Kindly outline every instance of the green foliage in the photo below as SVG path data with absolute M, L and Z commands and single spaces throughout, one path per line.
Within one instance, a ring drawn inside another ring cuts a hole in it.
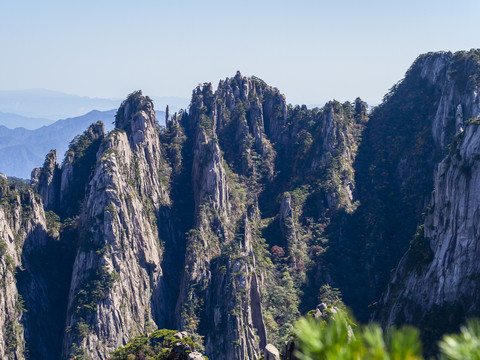
M 84 281 L 82 286 L 75 296 L 72 307 L 80 319 L 87 320 L 88 315 L 96 311 L 98 303 L 106 299 L 109 291 L 113 286 L 116 278 L 115 273 L 109 273 L 106 267 L 103 267 L 95 271 L 92 271 L 89 277 Z
M 306 130 L 301 130 L 298 135 L 296 139 L 295 146 L 298 147 L 298 152 L 301 154 L 306 154 L 306 153 L 310 148 L 313 142 L 313 138 L 311 133 Z
M 412 327 L 403 327 L 399 329 L 392 328 L 387 329 L 386 336 L 386 341 L 387 349 L 390 355 L 390 359 L 395 360 L 412 359 L 421 359 L 422 347 L 421 341 L 419 339 L 419 331 Z M 381 329 L 377 325 L 373 325 L 374 328 Z
M 200 119 L 199 124 L 201 128 L 203 128 L 208 135 L 211 136 L 213 135 L 213 119 L 206 115 L 202 114 L 201 116 L 200 114 Z
M 33 209 L 32 209 L 34 197 L 35 196 L 30 186 L 24 183 L 23 181 L 10 183 L 1 178 L 0 185 L 0 205 L 4 207 L 7 219 L 12 220 L 20 220 L 14 218 L 17 209 L 21 211 L 21 221 L 24 222 L 29 221 L 32 215 Z
M 325 321 L 316 320 L 312 317 L 301 318 L 297 323 L 295 329 L 297 350 L 297 356 L 302 360 L 320 360 L 324 359 L 349 360 L 423 360 L 419 330 L 411 327 L 405 327 L 398 329 L 392 327 L 384 331 L 376 324 L 370 324 L 366 326 L 359 326 L 355 325 L 346 311 L 340 310 Z M 444 335 L 442 340 L 438 344 L 440 352 L 438 359 L 443 360 L 480 360 L 480 320 L 472 319 L 467 322 L 466 326 L 462 326 L 459 334 L 449 335 Z
M 127 102 L 130 106 L 129 109 L 131 113 L 133 109 L 140 110 L 147 108 L 151 103 L 151 99 L 147 96 L 144 97 L 141 90 L 137 90 L 128 95 L 127 99 L 124 100 L 117 111 L 115 118 L 114 126 L 120 130 L 126 130 L 128 124 L 130 124 L 131 118 L 125 118 L 125 115 L 132 117 L 135 116 L 130 113 L 126 113 L 125 110 L 127 106 Z
M 471 360 L 480 360 L 480 321 L 477 319 L 472 319 L 468 321 L 466 326 L 462 326 L 460 334 L 452 335 L 445 335 L 439 344 L 442 354 L 441 359 L 458 360 L 462 360 L 466 359 Z
M 145 359 L 158 360 L 170 358 L 171 351 L 174 346 L 183 345 L 186 353 L 187 354 L 195 350 L 197 344 L 189 337 L 183 337 L 181 340 L 173 336 L 178 332 L 174 330 L 161 329 L 153 332 L 147 335 L 143 335 L 136 337 L 126 345 L 111 353 L 111 360 L 136 360 Z
M 110 204 L 104 208 L 105 211 L 109 213 L 113 217 L 117 216 L 117 213 L 116 208 L 112 202 L 111 204 Z
M 163 166 L 159 175 L 162 184 L 164 184 L 170 181 L 170 172 L 179 177 L 182 171 L 182 165 L 184 165 L 184 145 L 187 139 L 184 129 L 179 122 L 186 116 L 182 113 L 177 121 L 170 124 L 160 134 L 160 140 L 170 166 Z
M 7 353 L 14 354 L 16 349 L 20 343 L 19 337 L 20 325 L 14 321 L 12 320 L 6 322 L 5 329 L 5 342 Z M 9 357 L 9 359 L 13 359 L 15 357 Z
M 82 158 L 85 154 L 85 152 L 92 143 L 92 133 L 88 129 L 81 134 L 75 136 L 73 140 L 69 144 L 69 148 L 64 156 L 74 156 L 74 162 L 75 162 Z
M 86 337 L 89 333 L 90 331 L 90 327 L 83 321 L 81 321 L 76 323 L 73 329 L 73 332 L 76 337 L 82 338 Z
M 15 307 L 16 313 L 21 315 L 23 313 L 27 311 L 25 307 L 25 302 L 21 294 L 18 294 L 17 300 L 15 304 Z
M 264 317 L 265 323 L 269 337 L 269 342 L 279 347 L 288 337 L 292 332 L 296 321 L 300 315 L 299 309 L 300 301 L 300 293 L 298 288 L 295 284 L 289 272 L 285 269 L 283 272 L 275 271 L 270 274 L 271 278 L 265 296 L 266 307 L 264 311 Z
M 47 231 L 48 235 L 53 238 L 58 238 L 60 233 L 61 225 L 60 217 L 54 212 L 50 210 L 45 212 Z
M 14 185 L 18 187 L 21 187 L 29 184 L 29 180 L 24 179 L 13 176 L 8 176 L 8 184 L 10 185 Z
M 91 357 L 86 354 L 86 350 L 85 349 L 80 347 L 75 343 L 73 343 L 72 346 L 72 353 L 71 358 L 73 358 L 75 360 L 93 360 Z
M 341 299 L 341 293 L 338 289 L 334 288 L 333 289 L 330 285 L 326 284 L 327 285 L 322 285 L 319 291 L 319 294 L 318 299 L 320 303 L 324 303 L 329 307 L 335 306 L 336 307 L 342 307 L 344 306 Z
M 290 192 L 292 203 L 294 209 L 302 209 L 306 204 L 307 199 L 311 196 L 312 192 L 312 187 L 309 185 L 304 185 L 297 188 Z
M 4 240 L 0 240 L 0 259 L 4 257 L 3 256 L 7 253 L 7 244 Z
M 454 54 L 454 58 L 452 64 L 449 75 L 455 80 L 459 89 L 466 89 L 471 90 L 480 85 L 480 49 L 473 50 L 473 49 L 467 52 L 465 51 L 460 51 Z
M 371 325 L 364 327 L 356 326 L 345 312 L 339 311 L 326 321 L 318 321 L 313 319 L 301 318 L 297 324 L 296 330 L 298 349 L 297 356 L 302 360 L 327 360 L 331 359 L 342 360 L 355 360 L 359 359 L 366 360 L 422 360 L 421 347 L 418 331 L 412 328 L 391 329 L 385 334 L 378 325 Z

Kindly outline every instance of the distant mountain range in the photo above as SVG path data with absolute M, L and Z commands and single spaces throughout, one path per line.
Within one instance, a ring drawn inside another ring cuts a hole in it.
M 8 128 L 13 129 L 19 127 L 23 127 L 23 128 L 32 130 L 44 126 L 52 124 L 54 121 L 45 118 L 31 117 L 22 116 L 17 114 L 7 113 L 0 112 L 0 124 Z
M 32 90 L 0 91 L 0 125 L 4 125 L 10 128 L 19 127 L 19 126 L 31 129 L 50 124 L 59 119 L 80 116 L 94 109 L 101 111 L 116 109 L 120 106 L 122 99 L 110 99 L 85 97 L 48 90 L 42 89 L 30 89 Z M 177 97 L 161 97 L 151 96 L 157 110 L 158 109 L 165 109 L 166 105 L 169 105 L 171 111 L 177 111 L 181 108 L 185 108 L 190 100 Z M 37 121 L 38 126 L 34 126 Z M 14 123 L 18 120 L 18 124 Z
M 0 172 L 13 176 L 29 180 L 31 172 L 34 168 L 42 165 L 46 154 L 52 149 L 56 149 L 59 161 L 62 161 L 64 155 L 68 148 L 69 142 L 78 134 L 80 134 L 87 129 L 89 125 L 100 120 L 105 124 L 106 131 L 112 130 L 116 110 L 101 111 L 95 110 L 82 116 L 59 120 L 50 125 L 41 127 L 34 130 L 18 127 L 14 129 L 10 129 L 0 124 Z M 165 124 L 165 112 L 161 111 L 157 113 L 157 118 L 160 124 Z
M 34 89 L 30 90 L 8 91 L 0 91 L 0 111 L 6 113 L 17 114 L 25 117 L 42 118 L 49 119 L 51 124 L 57 119 L 78 116 L 85 114 L 93 109 L 104 111 L 117 108 L 122 101 L 115 99 L 104 99 L 84 97 L 73 95 L 42 89 Z
M 116 110 L 121 103 L 122 99 L 108 99 L 84 97 L 43 89 L 30 89 L 32 90 L 0 91 L 0 171 L 8 175 L 23 178 L 30 178 L 30 173 L 33 168 L 42 165 L 46 154 L 52 149 L 56 149 L 59 160 L 61 161 L 71 139 L 76 135 L 83 132 L 90 124 L 100 120 L 105 124 L 107 132 L 112 129 Z M 187 107 L 188 99 L 173 97 L 152 97 L 157 109 L 164 109 L 168 103 L 172 112 Z M 165 113 L 161 111 L 156 113 L 160 125 L 165 123 Z
M 56 149 L 59 159 L 62 159 L 68 147 L 70 140 L 78 134 L 83 132 L 91 123 L 101 120 L 105 125 L 107 129 L 113 128 L 113 122 L 116 110 L 102 111 L 94 110 L 82 116 L 57 121 L 50 125 L 33 130 L 21 128 L 10 129 L 4 126 L 0 126 L 0 171 L 8 175 L 28 179 L 33 168 L 42 165 L 46 154 L 52 149 Z

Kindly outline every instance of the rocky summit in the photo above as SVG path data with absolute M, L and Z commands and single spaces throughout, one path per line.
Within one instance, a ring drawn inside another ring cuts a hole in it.
M 444 332 L 456 331 L 461 323 L 479 313 L 478 216 L 480 208 L 480 50 L 455 53 L 444 52 L 421 55 L 379 105 L 370 111 L 360 98 L 342 103 L 335 100 L 315 109 L 288 104 L 283 93 L 256 77 L 245 77 L 239 72 L 217 84 L 206 83 L 194 88 L 190 108 L 171 115 L 166 109 L 166 126 L 159 126 L 152 100 L 138 91 L 129 95 L 116 112 L 115 129 L 107 133 L 102 122 L 97 122 L 73 139 L 61 165 L 54 149 L 46 155 L 44 166 L 33 170 L 30 184 L 2 176 L 0 180 L 0 359 L 137 359 L 148 357 L 162 359 L 293 359 L 296 355 L 292 334 L 297 318 L 308 313 L 320 320 L 336 310 L 341 299 L 361 321 L 377 320 L 385 326 L 407 324 L 420 327 L 428 351 Z

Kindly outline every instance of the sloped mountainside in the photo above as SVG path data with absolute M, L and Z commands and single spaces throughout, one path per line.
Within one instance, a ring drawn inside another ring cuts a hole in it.
M 132 93 L 117 110 L 114 130 L 106 134 L 102 122 L 95 123 L 72 141 L 61 166 L 54 150 L 46 155 L 44 166 L 33 171 L 31 187 L 1 179 L 0 226 L 0 270 L 2 274 L 0 325 L 0 357 L 9 359 L 105 359 L 133 354 L 134 345 L 121 348 L 125 344 L 175 344 L 168 357 L 201 359 L 204 352 L 210 359 L 259 359 L 270 342 L 282 350 L 298 317 L 338 294 L 334 287 L 341 289 L 345 302 L 364 320 L 373 314 L 384 323 L 428 324 L 419 314 L 455 303 L 457 319 L 476 312 L 476 271 L 477 153 L 479 52 L 423 54 L 372 113 L 367 114 L 367 105 L 358 97 L 353 103 L 330 101 L 322 109 L 288 105 L 281 92 L 255 77 L 234 76 L 221 81 L 215 91 L 209 82 L 194 89 L 190 108 L 171 115 L 166 109 L 166 127 L 158 125 L 152 101 L 140 92 Z M 177 339 L 188 339 L 176 350 Z M 171 332 L 157 329 L 175 329 L 189 334 Z M 399 264 L 391 281 L 389 272 Z M 444 328 L 454 323 L 451 317 Z

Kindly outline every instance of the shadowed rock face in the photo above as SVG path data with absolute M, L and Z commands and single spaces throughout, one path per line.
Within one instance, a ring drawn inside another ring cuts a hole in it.
M 56 353 L 55 339 L 58 335 L 54 330 L 51 319 L 44 315 L 53 310 L 48 294 L 50 289 L 44 278 L 35 275 L 43 272 L 41 266 L 35 258 L 43 256 L 48 241 L 47 236 L 45 215 L 42 203 L 28 186 L 8 185 L 6 179 L 0 178 L 0 196 L 2 200 L 0 207 L 0 277 L 1 281 L 0 292 L 0 358 L 5 359 L 25 359 L 25 338 L 35 346 L 32 352 L 35 356 L 40 352 L 51 358 Z M 44 331 L 38 334 L 39 329 Z
M 480 136 L 478 125 L 471 124 L 461 133 L 451 153 L 436 168 L 434 180 L 435 187 L 425 220 L 425 225 L 420 230 L 420 241 L 424 241 L 425 254 L 423 258 L 417 256 L 418 249 L 412 248 L 406 253 L 395 273 L 391 284 L 383 300 L 390 311 L 386 319 L 387 323 L 393 323 L 399 318 L 403 318 L 410 323 L 416 323 L 419 309 L 428 314 L 434 307 L 458 304 L 465 308 L 465 314 L 474 314 L 478 312 L 478 284 L 475 278 L 479 272 L 478 261 L 478 218 L 480 203 L 478 184 L 480 174 L 478 167 Z M 422 260 L 412 264 L 412 258 Z
M 436 164 L 433 176 L 433 190 L 425 212 L 424 225 L 419 227 L 407 252 L 402 258 L 384 295 L 376 316 L 386 324 L 399 323 L 407 323 L 426 328 L 426 337 L 435 340 L 445 331 L 456 331 L 459 325 L 468 317 L 478 314 L 478 285 L 476 279 L 479 273 L 478 260 L 478 215 L 480 203 L 477 189 L 479 173 L 479 141 L 478 120 L 480 116 L 479 97 L 479 84 L 474 74 L 480 69 L 478 52 L 472 51 L 468 53 L 431 55 L 423 57 L 420 63 L 422 76 L 441 90 L 441 96 L 436 104 L 437 108 L 432 123 L 432 133 L 436 146 L 443 150 L 444 158 Z

